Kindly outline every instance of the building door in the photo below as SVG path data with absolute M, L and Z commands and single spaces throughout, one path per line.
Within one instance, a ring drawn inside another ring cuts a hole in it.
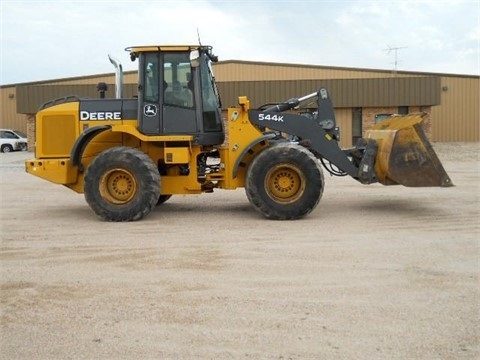
M 352 111 L 352 145 L 356 145 L 359 138 L 360 140 L 363 136 L 362 135 L 363 126 L 362 128 L 362 108 L 353 108 Z

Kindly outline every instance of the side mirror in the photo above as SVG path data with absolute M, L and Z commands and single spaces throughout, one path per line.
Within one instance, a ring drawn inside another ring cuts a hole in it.
M 190 59 L 191 67 L 195 68 L 199 66 L 200 64 L 200 54 L 198 50 L 194 50 L 190 52 Z

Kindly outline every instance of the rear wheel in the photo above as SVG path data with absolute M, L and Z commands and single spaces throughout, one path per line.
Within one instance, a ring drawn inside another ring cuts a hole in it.
M 154 163 L 144 152 L 128 147 L 114 147 L 101 153 L 95 158 L 87 169 L 85 176 L 84 189 L 86 201 L 95 213 L 101 218 L 108 221 L 134 221 L 143 218 L 155 207 L 159 198 L 160 190 L 160 175 Z
M 324 183 L 323 172 L 317 160 L 311 152 L 299 145 L 288 143 L 280 143 L 264 150 L 252 162 L 247 171 L 246 192 L 248 198 L 254 208 L 268 218 L 276 220 L 291 220 L 300 218 L 311 212 L 319 202 L 323 193 Z

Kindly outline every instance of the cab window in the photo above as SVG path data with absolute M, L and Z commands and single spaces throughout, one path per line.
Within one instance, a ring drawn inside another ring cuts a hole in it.
M 171 105 L 190 108 L 194 107 L 193 84 L 191 77 L 191 69 L 189 56 L 189 52 L 181 52 L 177 53 L 168 53 L 164 55 L 164 80 L 163 84 L 164 88 L 164 104 Z
M 144 97 L 145 101 L 150 102 L 158 103 L 159 99 L 159 76 L 158 55 L 154 53 L 146 54 L 145 59 L 145 69 L 144 73 L 145 79 L 144 78 L 145 90 Z

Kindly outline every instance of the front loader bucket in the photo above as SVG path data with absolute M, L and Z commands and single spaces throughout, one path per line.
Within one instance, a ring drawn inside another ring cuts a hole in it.
M 423 114 L 409 114 L 411 115 L 393 116 L 388 118 L 377 124 L 365 133 L 367 138 L 377 140 L 378 150 L 375 162 L 375 171 L 378 181 L 385 185 L 393 185 L 400 184 L 409 187 L 430 187 L 434 186 L 447 187 L 453 185 L 426 136 L 422 128 Z

